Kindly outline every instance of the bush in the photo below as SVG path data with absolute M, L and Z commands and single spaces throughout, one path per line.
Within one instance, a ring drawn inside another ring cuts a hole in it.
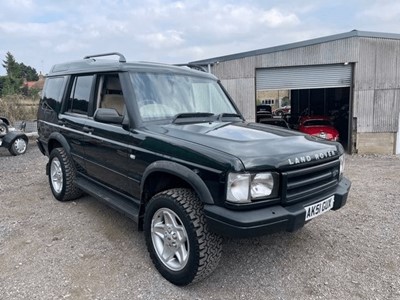
M 0 99 L 0 115 L 5 117 L 9 119 L 13 123 L 16 121 L 31 121 L 36 119 L 37 110 L 39 101 L 38 102 L 38 97 L 27 97 L 20 95 L 8 95 Z

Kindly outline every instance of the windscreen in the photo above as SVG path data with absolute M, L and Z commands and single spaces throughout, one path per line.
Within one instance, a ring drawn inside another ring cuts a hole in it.
M 211 79 L 177 74 L 151 73 L 137 72 L 139 73 L 131 73 L 131 78 L 141 117 L 143 121 L 170 119 L 179 114 L 188 113 L 203 113 L 222 114 L 226 113 L 231 114 L 236 114 L 237 112 L 217 82 Z

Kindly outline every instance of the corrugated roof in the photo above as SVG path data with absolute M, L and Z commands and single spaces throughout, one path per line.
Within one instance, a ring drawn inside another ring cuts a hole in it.
M 343 39 L 355 37 L 381 38 L 388 39 L 393 39 L 400 40 L 400 34 L 389 33 L 373 32 L 353 30 L 352 31 L 328 36 L 288 44 L 266 48 L 233 54 L 222 56 L 201 60 L 190 62 L 191 64 L 204 65 L 213 64 L 217 62 L 220 62 L 244 58 L 246 57 L 261 55 L 275 52 L 287 50 L 302 47 Z

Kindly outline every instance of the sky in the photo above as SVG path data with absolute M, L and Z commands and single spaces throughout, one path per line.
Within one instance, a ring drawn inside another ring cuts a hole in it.
M 32 67 L 43 74 L 47 74 L 53 64 L 80 59 L 87 55 L 111 52 L 119 52 L 125 55 L 128 61 L 150 61 L 166 63 L 182 63 L 271 47 L 346 32 L 353 30 L 395 33 L 400 33 L 400 1 L 372 0 L 325 1 L 321 0 L 235 0 L 194 0 L 188 1 L 130 0 L 1 0 L 0 19 L 0 61 L 4 60 L 7 52 L 11 53 L 18 62 Z M 0 75 L 6 75 L 6 70 L 0 65 Z

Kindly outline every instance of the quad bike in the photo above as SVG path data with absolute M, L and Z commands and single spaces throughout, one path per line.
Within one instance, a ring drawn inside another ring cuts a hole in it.
M 22 123 L 20 130 L 16 130 L 15 128 L 10 126 L 10 123 L 8 119 L 4 117 L 0 117 L 0 147 L 4 147 L 8 149 L 11 154 L 15 156 L 24 154 L 26 152 L 28 143 L 28 138 L 26 134 L 22 131 L 25 123 Z

